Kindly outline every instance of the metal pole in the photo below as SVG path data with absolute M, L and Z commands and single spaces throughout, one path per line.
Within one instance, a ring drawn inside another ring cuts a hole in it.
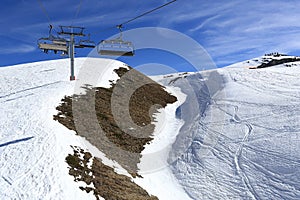
M 71 74 L 70 78 L 71 82 L 73 80 L 75 80 L 74 69 L 74 36 L 72 33 L 70 36 L 70 48 L 69 46 L 70 50 L 70 60 Z

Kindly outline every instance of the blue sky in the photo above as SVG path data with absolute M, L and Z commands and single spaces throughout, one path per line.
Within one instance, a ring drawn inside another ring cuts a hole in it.
M 224 66 L 275 51 L 296 55 L 300 55 L 300 11 L 300 1 L 294 0 L 276 0 L 270 1 L 254 0 L 250 1 L 244 0 L 234 0 L 230 1 L 224 0 L 209 1 L 199 0 L 178 0 L 177 2 L 126 25 L 124 30 L 146 27 L 158 27 L 167 28 L 178 31 L 192 38 L 204 47 L 218 67 Z M 38 0 L 4 0 L 1 7 L 0 18 L 1 31 L 0 36 L 0 66 L 4 66 L 43 60 L 60 59 L 59 55 L 42 53 L 37 47 L 36 42 L 38 38 L 47 36 L 49 22 L 46 15 L 42 10 Z M 91 39 L 98 42 L 117 33 L 117 29 L 107 29 L 169 1 L 165 0 L 140 1 L 136 0 L 115 0 L 111 1 L 99 0 L 65 0 L 61 1 L 55 0 L 48 1 L 40 0 L 47 11 L 51 22 L 57 30 L 59 25 L 73 25 L 86 27 L 86 32 L 91 32 Z M 145 63 L 158 63 L 169 65 L 179 71 L 190 71 L 191 69 L 184 59 L 172 54 L 155 50 L 139 50 L 134 58 L 119 58 L 133 67 Z M 76 56 L 80 57 L 88 55 L 90 50 L 78 50 Z

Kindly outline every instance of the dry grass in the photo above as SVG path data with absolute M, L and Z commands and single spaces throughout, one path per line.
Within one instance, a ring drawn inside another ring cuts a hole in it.
M 88 152 L 86 152 L 78 147 L 73 147 L 74 153 L 67 156 L 66 161 L 70 166 L 69 170 L 69 174 L 74 176 L 74 182 L 83 181 L 88 185 L 85 187 L 80 186 L 80 189 L 87 192 L 91 192 L 95 195 L 97 199 L 100 199 L 99 196 L 104 198 L 108 200 L 158 200 L 158 198 L 154 196 L 150 196 L 145 190 L 134 183 L 129 177 L 115 173 L 113 168 L 107 166 L 102 163 L 100 159 L 92 157 L 92 155 Z M 92 162 L 90 169 L 88 163 Z

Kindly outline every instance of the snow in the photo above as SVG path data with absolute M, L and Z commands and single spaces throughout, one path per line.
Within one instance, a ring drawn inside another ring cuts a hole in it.
M 164 168 L 157 171 L 153 172 L 150 174 L 145 174 L 144 173 L 143 178 L 138 178 L 133 181 L 136 183 L 145 189 L 146 189 L 149 194 L 157 196 L 160 200 L 166 200 L 170 199 L 179 200 L 183 200 L 181 199 L 187 200 L 191 199 L 186 193 L 181 186 L 176 178 L 172 173 L 172 171 L 168 168 Z
M 104 164 L 114 168 L 115 172 L 129 176 L 128 172 L 117 163 L 113 161 L 82 137 L 78 136 L 59 123 L 53 120 L 53 115 L 57 113 L 55 107 L 59 105 L 63 97 L 78 91 L 78 85 L 83 85 L 83 82 L 92 77 L 90 84 L 105 87 L 110 87 L 111 82 L 115 82 L 119 78 L 113 70 L 122 67 L 128 68 L 124 63 L 107 59 L 86 58 L 76 58 L 75 63 L 75 73 L 77 78 L 76 82 L 69 82 L 69 60 L 65 59 L 24 64 L 0 69 L 0 101 L 1 105 L 0 110 L 0 170 L 0 199 L 95 199 L 92 193 L 79 190 L 79 186 L 86 186 L 85 182 L 74 182 L 73 177 L 68 174 L 68 166 L 65 160 L 66 156 L 73 153 L 71 146 L 77 146 L 92 153 L 92 155 L 100 158 Z M 166 164 L 167 156 L 170 146 L 175 139 L 179 129 L 183 122 L 175 118 L 175 109 L 183 102 L 185 97 L 178 88 L 168 87 L 168 91 L 177 95 L 179 100 L 175 105 L 169 105 L 156 116 L 158 122 L 155 130 L 153 142 L 148 145 L 143 155 L 150 155 L 158 151 L 164 152 L 161 156 L 162 162 L 150 169 L 143 167 L 144 160 L 141 165 L 141 174 L 146 178 L 133 180 L 146 188 L 151 194 L 160 196 L 162 200 L 172 196 L 176 199 L 189 199 Z M 100 77 L 91 74 L 90 68 L 99 66 L 96 71 Z M 161 184 L 167 184 L 168 192 L 162 189 Z M 159 124 L 164 119 L 165 123 Z M 166 132 L 161 135 L 161 131 Z
M 110 88 L 112 83 L 116 83 L 116 82 L 119 78 L 118 74 L 113 71 L 121 67 L 128 69 L 129 69 L 127 65 L 126 64 L 116 60 L 106 59 L 89 58 L 84 61 L 80 67 L 80 73 L 78 73 L 77 78 L 76 85 L 74 89 L 74 93 L 76 94 L 85 93 L 85 89 L 82 88 L 82 86 L 87 85 L 91 85 L 99 87 Z
M 223 84 L 219 84 L 219 89 L 212 97 L 200 120 L 196 116 L 187 126 L 194 127 L 191 131 L 195 133 L 191 142 L 182 128 L 175 143 L 188 143 L 182 154 L 172 165 L 172 170 L 179 182 L 192 199 L 300 199 L 300 193 L 300 161 L 299 153 L 300 147 L 300 111 L 299 106 L 300 92 L 300 62 L 294 62 L 295 66 L 289 67 L 282 65 L 261 69 L 251 70 L 244 67 L 246 61 L 229 67 L 217 70 L 223 80 Z M 174 83 L 183 90 L 186 86 L 180 80 Z M 214 142 L 206 145 L 205 140 L 208 136 L 214 138 Z M 200 77 L 188 76 L 190 82 Z M 207 147 L 211 148 L 209 152 L 202 150 Z M 201 86 L 192 85 L 195 90 Z M 166 84 L 170 80 L 165 80 Z
M 291 68 L 280 65 L 262 69 L 247 69 L 251 66 L 258 66 L 267 56 L 238 63 L 225 68 L 197 73 L 183 73 L 150 77 L 166 86 L 166 90 L 176 96 L 179 101 L 160 110 L 155 116 L 157 122 L 152 141 L 145 146 L 139 166 L 139 172 L 143 177 L 132 180 L 160 199 L 195 199 L 300 199 L 300 109 L 299 105 L 300 93 L 300 62 L 293 62 Z M 130 176 L 117 162 L 113 161 L 83 138 L 76 135 L 65 127 L 52 119 L 57 112 L 55 108 L 64 96 L 78 91 L 74 82 L 69 82 L 69 59 L 61 59 L 0 68 L 0 188 L 0 199 L 96 199 L 93 195 L 79 189 L 83 182 L 76 183 L 68 173 L 68 166 L 65 161 L 66 155 L 73 153 L 71 146 L 78 146 L 101 158 L 103 163 L 114 168 L 115 172 Z M 108 87 L 119 78 L 113 70 L 119 67 L 128 67 L 123 63 L 107 59 L 85 58 L 76 58 L 75 64 L 77 83 L 82 84 L 91 77 L 90 83 L 99 86 Z M 95 76 L 94 66 L 99 66 L 96 71 L 101 76 Z
M 0 184 L 1 189 L 0 194 L 0 199 L 96 199 L 93 195 L 77 188 L 83 183 L 75 183 L 72 176 L 68 175 L 68 166 L 65 161 L 66 155 L 73 153 L 71 146 L 89 147 L 86 142 L 62 125 L 53 120 L 53 115 L 57 113 L 55 107 L 58 106 L 62 98 L 66 95 L 71 95 L 74 90 L 74 82 L 69 81 L 69 59 L 62 59 L 60 60 L 46 61 L 0 68 L 0 115 L 1 119 L 0 124 Z M 89 62 L 101 64 L 106 67 L 108 62 L 111 70 L 124 65 L 121 63 L 106 59 L 99 60 L 90 58 L 77 58 L 75 63 L 76 75 L 82 64 L 87 65 Z M 99 85 L 108 86 L 108 79 L 104 79 Z M 100 155 L 103 160 L 107 161 L 103 155 Z M 112 72 L 106 69 L 107 74 Z
M 155 123 L 155 129 L 153 135 L 153 139 L 150 144 L 145 145 L 145 149 L 142 153 L 142 155 L 145 155 L 153 153 L 158 152 L 165 149 L 166 146 L 172 145 L 172 144 L 176 138 L 176 134 L 177 134 L 180 127 L 182 126 L 183 122 L 182 120 L 176 118 L 175 114 L 176 110 L 185 100 L 186 96 L 181 92 L 180 88 L 168 86 L 164 89 L 172 95 L 175 95 L 177 98 L 177 102 L 173 103 L 174 104 L 169 104 L 164 108 L 159 109 L 159 113 L 155 113 L 154 116 L 155 120 L 154 125 Z
M 143 176 L 143 178 L 138 178 L 134 179 L 135 183 L 136 183 L 145 189 L 151 194 L 156 196 L 160 199 L 186 200 L 190 199 L 178 182 L 172 173 L 168 166 L 169 165 L 167 161 L 169 153 L 175 140 L 180 128 L 183 124 L 182 120 L 177 119 L 175 114 L 176 110 L 185 100 L 185 96 L 179 88 L 173 87 L 166 87 L 166 91 L 172 94 L 177 96 L 178 100 L 175 104 L 169 104 L 164 108 L 160 109 L 160 112 L 155 115 L 156 122 L 154 124 L 156 125 L 155 129 L 151 143 L 145 146 L 145 150 L 142 152 L 142 156 L 140 164 L 138 165 L 139 169 L 139 174 Z

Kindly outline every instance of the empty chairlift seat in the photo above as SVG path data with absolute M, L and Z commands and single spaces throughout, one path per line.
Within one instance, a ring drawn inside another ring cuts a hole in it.
M 76 48 L 95 48 L 96 46 L 95 42 L 90 40 L 90 33 L 88 36 L 88 39 L 84 40 L 80 40 L 78 44 L 76 44 Z
M 96 47 L 96 44 L 94 42 L 85 40 L 81 40 L 76 46 L 76 48 L 92 48 Z
M 98 52 L 100 55 L 117 56 L 134 56 L 134 48 L 132 42 L 126 41 L 124 41 L 120 39 L 113 39 L 111 40 L 102 40 L 99 44 L 97 48 Z

